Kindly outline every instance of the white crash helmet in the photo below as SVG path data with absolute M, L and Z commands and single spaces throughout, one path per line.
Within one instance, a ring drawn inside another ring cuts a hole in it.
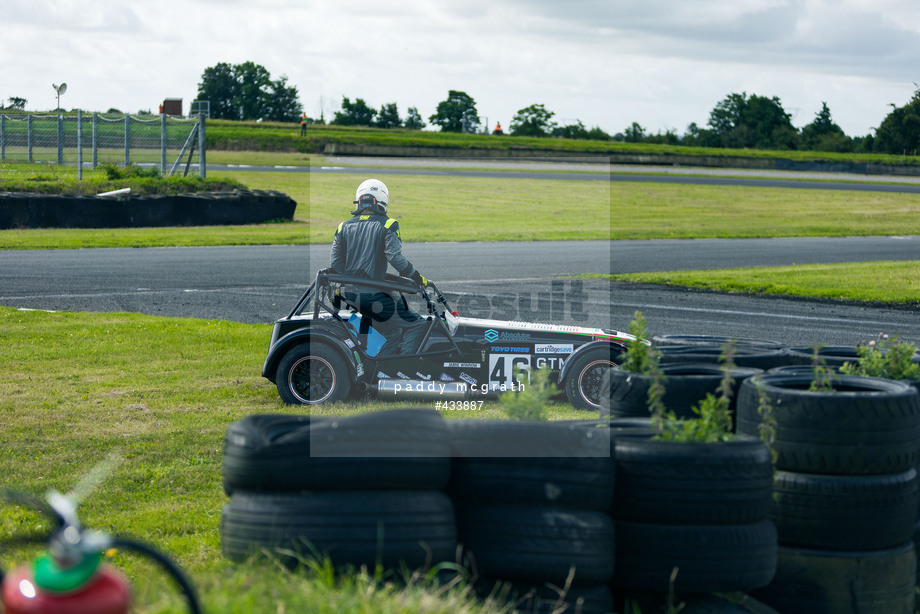
M 357 205 L 356 213 L 369 209 L 373 210 L 375 209 L 382 214 L 386 214 L 388 206 L 388 188 L 382 181 L 375 179 L 367 179 L 357 187 L 354 204 Z

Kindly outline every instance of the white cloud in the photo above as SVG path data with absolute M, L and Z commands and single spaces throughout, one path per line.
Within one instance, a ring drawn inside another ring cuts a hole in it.
M 166 0 L 144 4 L 99 0 L 6 0 L 0 5 L 2 78 L 0 97 L 24 96 L 32 109 L 52 109 L 56 101 L 51 84 L 67 81 L 70 88 L 61 101 L 65 108 L 151 110 L 166 96 L 193 100 L 203 69 L 219 62 L 263 64 L 276 79 L 284 73 L 299 90 L 307 113 L 332 115 L 344 96 L 363 99 L 373 107 L 396 101 L 402 114 L 413 105 L 427 118 L 451 88 L 473 95 L 482 118 L 507 124 L 517 110 L 534 103 L 544 104 L 562 122 L 578 120 L 614 133 L 637 121 L 652 132 L 674 129 L 681 133 L 691 121 L 704 126 L 714 105 L 732 91 L 779 97 L 800 126 L 809 121 L 826 100 L 836 121 L 851 135 L 865 134 L 889 113 L 888 103 L 905 104 L 911 96 L 920 59 L 920 6 L 906 0 L 650 0 L 640 3 L 617 0 L 471 0 L 461 3 L 439 3 L 422 0 L 317 0 L 301 2 L 286 0 Z

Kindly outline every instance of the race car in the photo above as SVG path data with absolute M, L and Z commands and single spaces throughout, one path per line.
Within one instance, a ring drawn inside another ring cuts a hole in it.
M 383 282 L 342 275 L 324 268 L 318 274 L 289 315 L 275 322 L 262 375 L 274 383 L 285 404 L 310 404 L 329 403 L 367 395 L 398 401 L 423 398 L 449 401 L 494 398 L 503 393 L 526 389 L 533 369 L 549 369 L 552 380 L 577 409 L 599 410 L 601 382 L 606 371 L 617 367 L 632 335 L 607 329 L 462 317 L 452 310 L 443 293 L 430 280 L 424 287 L 409 279 L 388 274 Z M 345 301 L 344 288 L 355 284 L 388 293 L 402 301 L 414 295 L 424 300 L 428 313 L 422 325 L 427 327 L 417 353 L 378 358 L 381 347 L 399 340 L 389 339 L 374 327 L 373 317 Z

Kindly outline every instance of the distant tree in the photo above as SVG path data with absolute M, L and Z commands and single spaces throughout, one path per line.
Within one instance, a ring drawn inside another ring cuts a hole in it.
M 814 120 L 801 129 L 801 142 L 804 149 L 819 151 L 832 151 L 839 152 L 852 150 L 852 143 L 841 128 L 833 120 L 826 102 L 822 102 L 822 108 L 816 115 Z
M 287 85 L 287 76 L 282 75 L 279 79 L 270 83 L 270 88 L 264 94 L 264 100 L 262 112 L 262 117 L 268 120 L 282 122 L 297 122 L 303 113 L 303 106 L 299 100 L 298 88 Z
M 394 128 L 402 126 L 402 121 L 399 116 L 396 102 L 382 105 L 375 121 L 374 125 L 383 128 Z
M 409 107 L 407 111 L 407 116 L 404 122 L 404 126 L 409 129 L 418 130 L 423 129 L 426 125 L 416 107 Z
M 238 105 L 239 90 L 233 68 L 230 64 L 221 62 L 204 70 L 201 81 L 198 85 L 197 99 L 210 101 L 210 117 L 217 119 L 241 120 L 241 110 Z
M 13 96 L 8 99 L 9 109 L 23 111 L 27 103 L 27 99 Z
M 233 67 L 233 73 L 237 83 L 238 91 L 235 101 L 239 107 L 242 120 L 253 120 L 265 118 L 267 92 L 272 85 L 269 71 L 260 65 L 248 61 Z
M 604 141 L 611 140 L 612 137 L 598 126 L 593 126 L 588 132 L 586 138 L 589 140 L 595 140 Z
M 891 113 L 886 116 L 876 131 L 875 144 L 876 151 L 900 155 L 915 155 L 920 145 L 920 87 L 914 93 L 910 101 L 904 107 L 894 107 Z
M 571 124 L 563 126 L 554 126 L 551 133 L 552 136 L 571 139 L 588 139 L 588 131 L 580 120 L 577 120 L 575 124 Z
M 797 146 L 798 133 L 791 123 L 791 116 L 784 110 L 778 97 L 767 98 L 742 92 L 730 94 L 716 105 L 710 114 L 709 125 L 719 146 L 738 148 L 770 148 L 789 149 Z
M 511 120 L 510 127 L 511 134 L 515 136 L 524 136 L 541 137 L 546 136 L 551 133 L 556 124 L 551 120 L 555 113 L 547 110 L 543 104 L 533 104 L 525 108 L 518 110 Z
M 341 111 L 335 112 L 333 120 L 329 123 L 336 125 L 359 126 L 372 126 L 377 111 L 370 108 L 362 98 L 357 98 L 353 104 L 348 97 L 343 97 Z
M 296 121 L 303 109 L 297 88 L 288 84 L 288 79 L 285 75 L 274 82 L 267 68 L 250 61 L 235 65 L 220 63 L 205 69 L 198 87 L 197 99 L 210 101 L 210 116 L 217 119 L 246 120 L 267 119 L 277 121 Z
M 634 143 L 642 142 L 646 136 L 646 131 L 639 123 L 633 122 L 624 132 L 623 134 L 625 142 Z
M 440 126 L 443 132 L 476 132 L 481 122 L 476 110 L 476 104 L 473 98 L 461 91 L 449 90 L 447 99 L 439 103 L 434 114 L 429 117 L 429 121 L 433 124 Z

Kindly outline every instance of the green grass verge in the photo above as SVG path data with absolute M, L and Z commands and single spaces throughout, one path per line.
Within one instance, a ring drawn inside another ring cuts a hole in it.
M 391 175 L 384 170 L 376 174 L 388 183 L 393 195 L 390 213 L 400 221 L 404 242 L 447 241 L 608 240 L 629 239 L 824 236 L 870 236 L 914 234 L 920 226 L 920 195 L 878 192 L 659 184 L 651 182 L 620 182 L 510 179 L 411 175 Z M 52 249 L 60 247 L 124 247 L 209 245 L 298 244 L 330 242 L 336 226 L 349 215 L 355 187 L 365 176 L 353 173 L 319 174 L 280 172 L 229 171 L 211 174 L 216 178 L 239 181 L 252 189 L 276 189 L 288 194 L 298 202 L 294 223 L 228 227 L 89 230 L 47 229 L 0 231 L 0 249 Z
M 793 296 L 910 305 L 920 307 L 920 260 L 912 261 L 888 261 L 840 264 L 805 265 L 777 267 L 741 268 L 717 270 L 624 274 L 617 274 L 602 277 L 617 281 L 671 285 L 721 291 Z
M 270 326 L 120 313 L 104 314 L 26 311 L 0 307 L 0 363 L 7 366 L 0 374 L 0 484 L 41 494 L 51 488 L 66 492 L 97 463 L 116 450 L 124 459 L 109 479 L 82 503 L 81 516 L 86 526 L 135 536 L 156 544 L 174 555 L 191 574 L 210 612 L 297 611 L 338 612 L 472 612 L 496 610 L 473 606 L 463 591 L 439 597 L 422 580 L 405 589 L 397 584 L 374 586 L 358 574 L 335 579 L 318 574 L 290 574 L 267 563 L 233 566 L 221 557 L 219 543 L 219 513 L 227 498 L 221 488 L 222 437 L 229 423 L 254 413 L 304 413 L 304 409 L 283 406 L 273 385 L 259 375 L 270 336 Z M 115 561 L 125 566 L 139 592 L 140 611 L 184 611 L 170 581 L 136 558 L 120 555 Z M 0 540 L 36 529 L 41 519 L 21 508 L 0 504 Z M 394 407 L 381 401 L 321 408 L 323 413 L 350 414 Z M 498 402 L 486 402 L 484 411 L 444 413 L 446 419 L 497 418 L 503 415 Z M 32 549 L 0 549 L 0 566 L 7 570 L 30 559 Z M 561 420 L 586 417 L 562 402 L 551 407 L 550 415 Z

